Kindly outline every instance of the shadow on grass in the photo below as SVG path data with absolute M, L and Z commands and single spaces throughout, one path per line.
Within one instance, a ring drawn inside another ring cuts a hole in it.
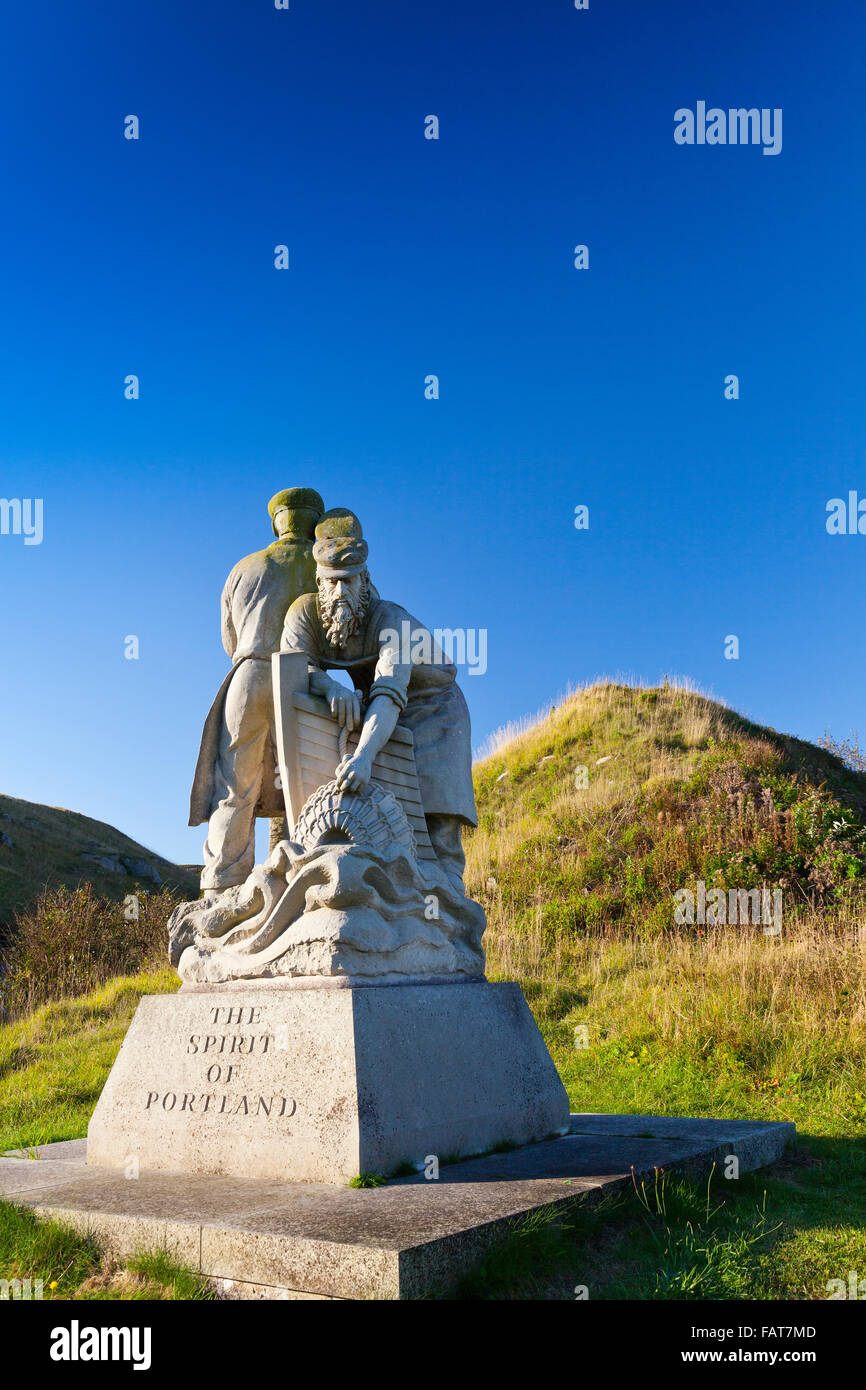
M 707 1179 L 663 1174 L 635 1182 L 631 1190 L 596 1201 L 590 1193 L 564 1209 L 542 1208 L 513 1228 L 447 1296 L 457 1299 L 725 1300 L 824 1297 L 825 1277 L 840 1274 L 832 1263 L 839 1255 L 820 1241 L 828 1233 L 847 1250 L 852 1242 L 866 1242 L 866 1137 L 833 1138 L 807 1135 L 773 1166 L 727 1181 L 718 1169 Z

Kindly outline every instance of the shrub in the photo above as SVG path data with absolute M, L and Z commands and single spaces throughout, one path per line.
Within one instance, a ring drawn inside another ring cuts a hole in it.
M 72 889 L 62 886 L 46 890 L 31 908 L 15 916 L 10 944 L 0 954 L 0 1012 L 5 1019 L 20 1016 L 47 1001 L 88 993 L 115 975 L 132 973 L 164 961 L 167 949 L 166 921 L 180 898 L 166 888 L 157 893 L 136 889 L 137 917 L 127 918 L 133 907 L 98 897 L 90 883 Z

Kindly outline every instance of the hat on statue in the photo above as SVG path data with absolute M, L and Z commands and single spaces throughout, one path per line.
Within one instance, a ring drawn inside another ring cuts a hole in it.
M 355 514 L 346 508 L 334 508 L 325 513 L 315 528 L 316 542 L 313 548 L 313 556 L 316 561 L 318 572 L 326 578 L 348 578 L 360 573 L 366 566 L 368 547 L 364 539 L 360 522 Z
M 322 516 L 324 509 L 323 500 L 315 490 L 301 487 L 291 487 L 277 492 L 270 500 L 268 504 L 268 513 L 271 519 L 274 534 L 278 534 L 275 522 L 276 514 L 283 509 L 294 511 L 304 510 L 314 513 L 317 518 Z

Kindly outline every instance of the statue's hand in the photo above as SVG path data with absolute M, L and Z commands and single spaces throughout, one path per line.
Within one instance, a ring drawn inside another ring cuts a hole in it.
M 360 698 L 356 692 L 338 688 L 329 699 L 330 710 L 335 720 L 350 731 L 361 725 L 361 707 Z
M 362 791 L 369 783 L 372 776 L 372 760 L 366 752 L 362 750 L 349 757 L 344 758 L 335 770 L 335 780 L 339 790 L 347 790 Z

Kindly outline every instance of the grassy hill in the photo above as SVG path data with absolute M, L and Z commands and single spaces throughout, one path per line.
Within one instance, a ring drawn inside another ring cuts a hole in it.
M 866 1268 L 866 778 L 824 749 L 756 725 L 692 691 L 604 684 L 581 690 L 476 764 L 479 828 L 467 837 L 467 887 L 487 908 L 488 975 L 520 981 L 569 1094 L 573 1111 L 795 1120 L 800 1134 L 798 1150 L 772 1169 L 730 1181 L 717 1172 L 710 1196 L 674 1184 L 666 1194 L 636 1194 L 573 1229 L 563 1245 L 544 1230 L 526 1239 L 520 1256 L 490 1257 L 466 1296 L 574 1299 L 575 1281 L 588 1285 L 591 1298 L 827 1298 L 827 1282 Z M 177 989 L 176 974 L 155 965 L 71 1000 L 51 1001 L 0 1027 L 0 1145 L 15 1147 L 82 1135 L 140 994 Z M 759 925 L 674 924 L 674 893 L 699 881 L 727 889 L 779 888 L 783 896 L 782 932 L 767 936 Z M 155 921 L 141 924 L 142 945 L 156 944 L 170 900 L 148 899 Z
M 866 1265 L 866 778 L 824 749 L 759 726 L 697 693 L 672 687 L 642 689 L 607 683 L 583 689 L 475 765 L 479 828 L 467 840 L 467 887 L 487 908 L 488 975 L 521 983 L 576 1110 L 796 1121 L 801 1139 L 796 1153 L 773 1170 L 714 1185 L 711 1218 L 694 1196 L 662 1218 L 651 1196 L 653 1232 L 614 1212 L 570 1258 L 594 1297 L 827 1298 L 827 1282 Z M 701 881 L 727 889 L 782 888 L 782 933 L 766 936 L 761 925 L 674 924 L 674 894 Z M 569 1298 L 571 1278 L 554 1274 L 524 1279 L 522 1295 Z M 510 1296 L 493 1269 L 479 1287 Z
M 520 979 L 572 1098 L 585 1109 L 790 1119 L 826 1134 L 866 1134 L 866 778 L 821 748 L 758 726 L 696 693 L 670 687 L 646 690 L 604 683 L 581 691 L 476 767 L 479 827 L 468 841 L 467 888 L 486 905 L 488 972 L 494 978 Z M 673 894 L 700 881 L 726 889 L 782 889 L 782 933 L 767 935 L 760 924 L 675 923 Z M 575 787 L 575 768 L 588 768 L 588 787 Z
M 545 718 L 475 765 L 479 828 L 469 841 L 468 880 L 501 925 L 537 925 L 551 942 L 558 932 L 671 926 L 673 893 L 700 880 L 726 888 L 781 887 L 786 918 L 821 907 L 836 916 L 861 905 L 866 884 L 866 778 L 820 747 L 754 724 L 694 691 L 672 687 L 647 689 L 604 683 L 576 692 Z
M 119 902 L 138 885 L 144 889 L 156 889 L 163 885 L 190 898 L 198 897 L 198 870 L 187 866 L 178 866 L 153 853 L 109 825 L 65 809 L 40 805 L 0 794 L 0 927 L 10 922 L 14 913 L 31 905 L 45 887 L 75 887 L 81 882 L 91 882 L 99 895 Z

